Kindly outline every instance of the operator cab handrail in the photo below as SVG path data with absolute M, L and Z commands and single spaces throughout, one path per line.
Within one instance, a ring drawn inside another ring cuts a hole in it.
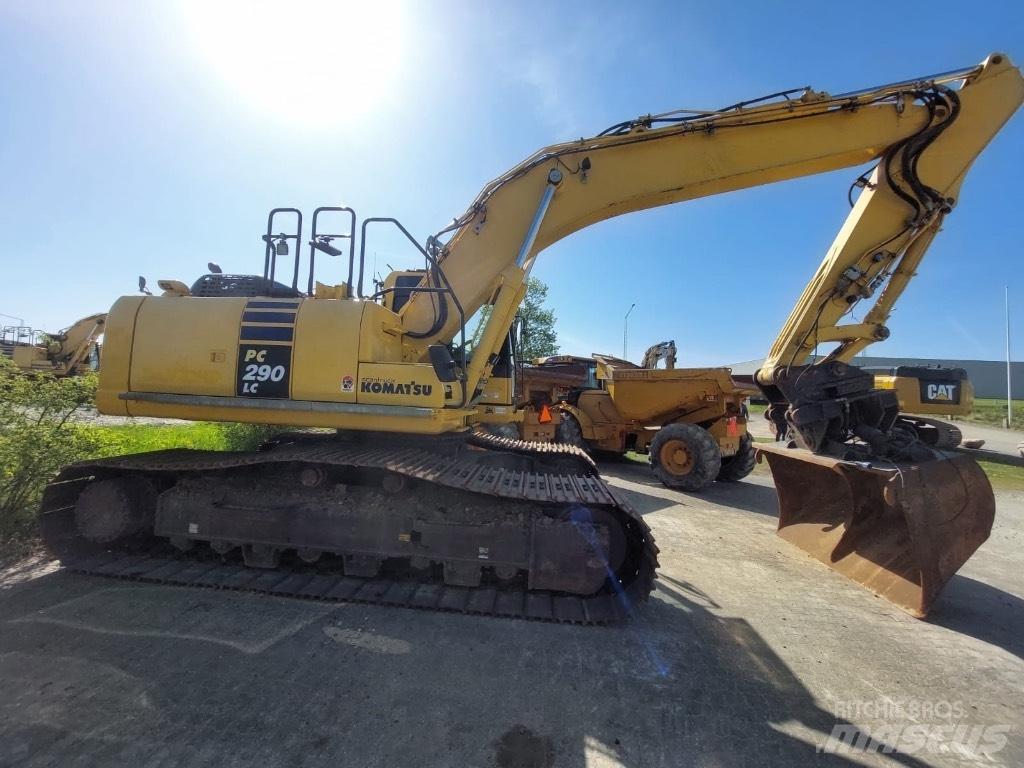
M 449 296 L 459 315 L 460 337 L 459 367 L 461 371 L 459 378 L 461 386 L 461 401 L 456 407 L 464 407 L 467 403 L 467 384 L 468 374 L 466 354 L 466 339 L 465 335 L 466 321 L 463 306 L 436 257 L 420 244 L 401 222 L 392 217 L 368 217 L 362 221 L 360 233 L 360 249 L 357 294 L 360 299 L 376 300 L 393 291 L 394 288 L 383 289 L 367 296 L 363 294 L 363 280 L 365 269 L 365 256 L 368 226 L 372 224 L 390 224 L 397 228 L 424 258 L 426 268 L 424 278 L 425 280 L 436 274 L 442 284 L 438 286 L 418 286 L 410 291 L 410 296 L 417 292 L 445 295 Z M 439 305 L 439 317 L 435 318 L 436 322 L 442 324 L 446 321 L 447 301 L 442 301 Z M 434 331 L 421 334 L 414 334 L 407 331 L 407 335 L 423 337 Z

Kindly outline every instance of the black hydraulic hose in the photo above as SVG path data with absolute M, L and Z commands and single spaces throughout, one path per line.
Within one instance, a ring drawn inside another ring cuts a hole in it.
M 920 181 L 917 171 L 917 164 L 920 157 L 923 153 L 934 141 L 937 137 L 955 122 L 961 112 L 961 102 L 958 94 L 944 85 L 936 85 L 935 89 L 944 100 L 947 111 L 947 115 L 944 121 L 919 142 L 919 146 L 915 147 L 915 153 L 911 162 L 911 169 L 914 177 Z M 921 187 L 928 192 L 935 204 L 942 206 L 947 204 L 940 192 L 922 183 Z
M 916 91 L 911 95 L 924 102 L 929 114 L 928 124 L 915 134 L 892 145 L 886 152 L 883 158 L 883 169 L 887 184 L 893 192 L 907 203 L 914 211 L 913 220 L 917 220 L 921 213 L 921 197 L 916 197 L 898 184 L 892 173 L 893 160 L 902 152 L 901 161 L 901 171 L 905 180 L 910 184 L 913 192 L 913 180 L 909 178 L 910 174 L 909 168 L 906 164 L 906 155 L 914 139 L 931 127 L 934 116 L 934 107 L 928 93 Z
M 449 312 L 447 299 L 443 293 L 437 294 L 431 292 L 431 299 L 434 310 L 434 322 L 428 330 L 422 332 L 406 331 L 405 335 L 411 338 L 426 338 L 435 335 L 443 328 L 447 321 Z M 437 274 L 438 267 L 432 266 L 428 269 L 425 277 L 428 287 L 435 288 L 441 287 Z M 435 303 L 435 295 L 439 297 L 439 304 Z
M 930 208 L 946 206 L 946 201 L 939 191 L 927 185 L 921 180 L 917 169 L 919 160 L 924 151 L 959 117 L 960 103 L 958 95 L 952 90 L 943 85 L 935 84 L 926 96 L 930 119 L 929 125 L 902 143 L 901 171 L 904 179 L 911 187 L 916 198 L 915 207 L 916 217 L 920 217 L 920 203 L 926 203 Z M 936 123 L 937 108 L 940 104 L 945 107 L 946 113 L 942 120 Z
M 929 112 L 929 126 L 913 136 L 905 143 L 901 158 L 901 171 L 904 180 L 909 183 L 919 203 L 924 202 L 933 202 L 932 196 L 921 181 L 916 172 L 916 160 L 920 152 L 920 146 L 925 137 L 934 133 L 937 127 L 934 122 L 936 111 L 936 107 L 934 95 L 930 95 L 927 104 Z

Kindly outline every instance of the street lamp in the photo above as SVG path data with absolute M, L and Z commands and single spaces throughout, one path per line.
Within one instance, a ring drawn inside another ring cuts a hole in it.
M 1008 292 L 1008 285 L 1004 285 L 1005 314 L 1006 332 L 1005 330 L 1006 344 L 1006 372 L 1007 394 L 1007 404 L 1006 427 L 1012 429 L 1013 409 L 1011 371 L 1010 323 L 1010 318 Z
M 635 301 L 630 307 L 624 317 L 623 346 L 623 360 L 627 359 L 627 350 L 628 328 L 628 318 L 630 314 L 636 306 Z

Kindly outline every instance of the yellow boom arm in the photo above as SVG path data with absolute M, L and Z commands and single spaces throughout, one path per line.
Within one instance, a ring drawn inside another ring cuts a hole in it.
M 917 172 L 926 183 L 954 201 L 968 165 L 1022 102 L 1024 81 L 1006 57 L 995 53 L 977 67 L 919 81 L 905 82 L 834 97 L 808 90 L 798 99 L 786 97 L 761 105 L 740 105 L 715 113 L 664 116 L 625 124 L 610 135 L 547 147 L 487 185 L 455 227 L 450 241 L 439 252 L 439 264 L 468 317 L 486 302 L 494 305 L 479 348 L 496 350 L 508 330 L 537 252 L 589 224 L 628 212 L 871 162 L 898 148 L 893 162 L 877 169 L 772 349 L 767 372 L 777 363 L 802 361 L 818 341 L 841 341 L 844 360 L 886 333 L 883 323 L 942 221 L 943 208 L 921 212 L 910 226 L 907 222 L 916 213 L 879 177 L 888 172 L 900 180 L 900 144 L 919 136 L 944 118 L 919 96 L 927 89 L 960 82 L 958 115 L 923 153 Z M 438 312 L 437 294 L 415 294 L 402 311 L 401 324 L 406 333 L 406 359 L 423 360 L 428 344 L 452 340 L 460 320 L 451 305 Z M 861 324 L 838 326 L 854 301 L 878 292 L 877 304 Z M 468 373 L 469 392 L 487 375 L 486 355 L 477 355 Z

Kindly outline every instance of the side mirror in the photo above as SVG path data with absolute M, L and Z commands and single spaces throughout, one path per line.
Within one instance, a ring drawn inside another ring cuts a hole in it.
M 440 382 L 445 383 L 455 382 L 459 379 L 457 366 L 449 350 L 445 345 L 436 344 L 428 346 L 428 355 L 435 374 Z
M 140 275 L 138 279 L 138 291 L 146 295 L 152 295 L 147 286 L 147 282 L 145 277 Z

